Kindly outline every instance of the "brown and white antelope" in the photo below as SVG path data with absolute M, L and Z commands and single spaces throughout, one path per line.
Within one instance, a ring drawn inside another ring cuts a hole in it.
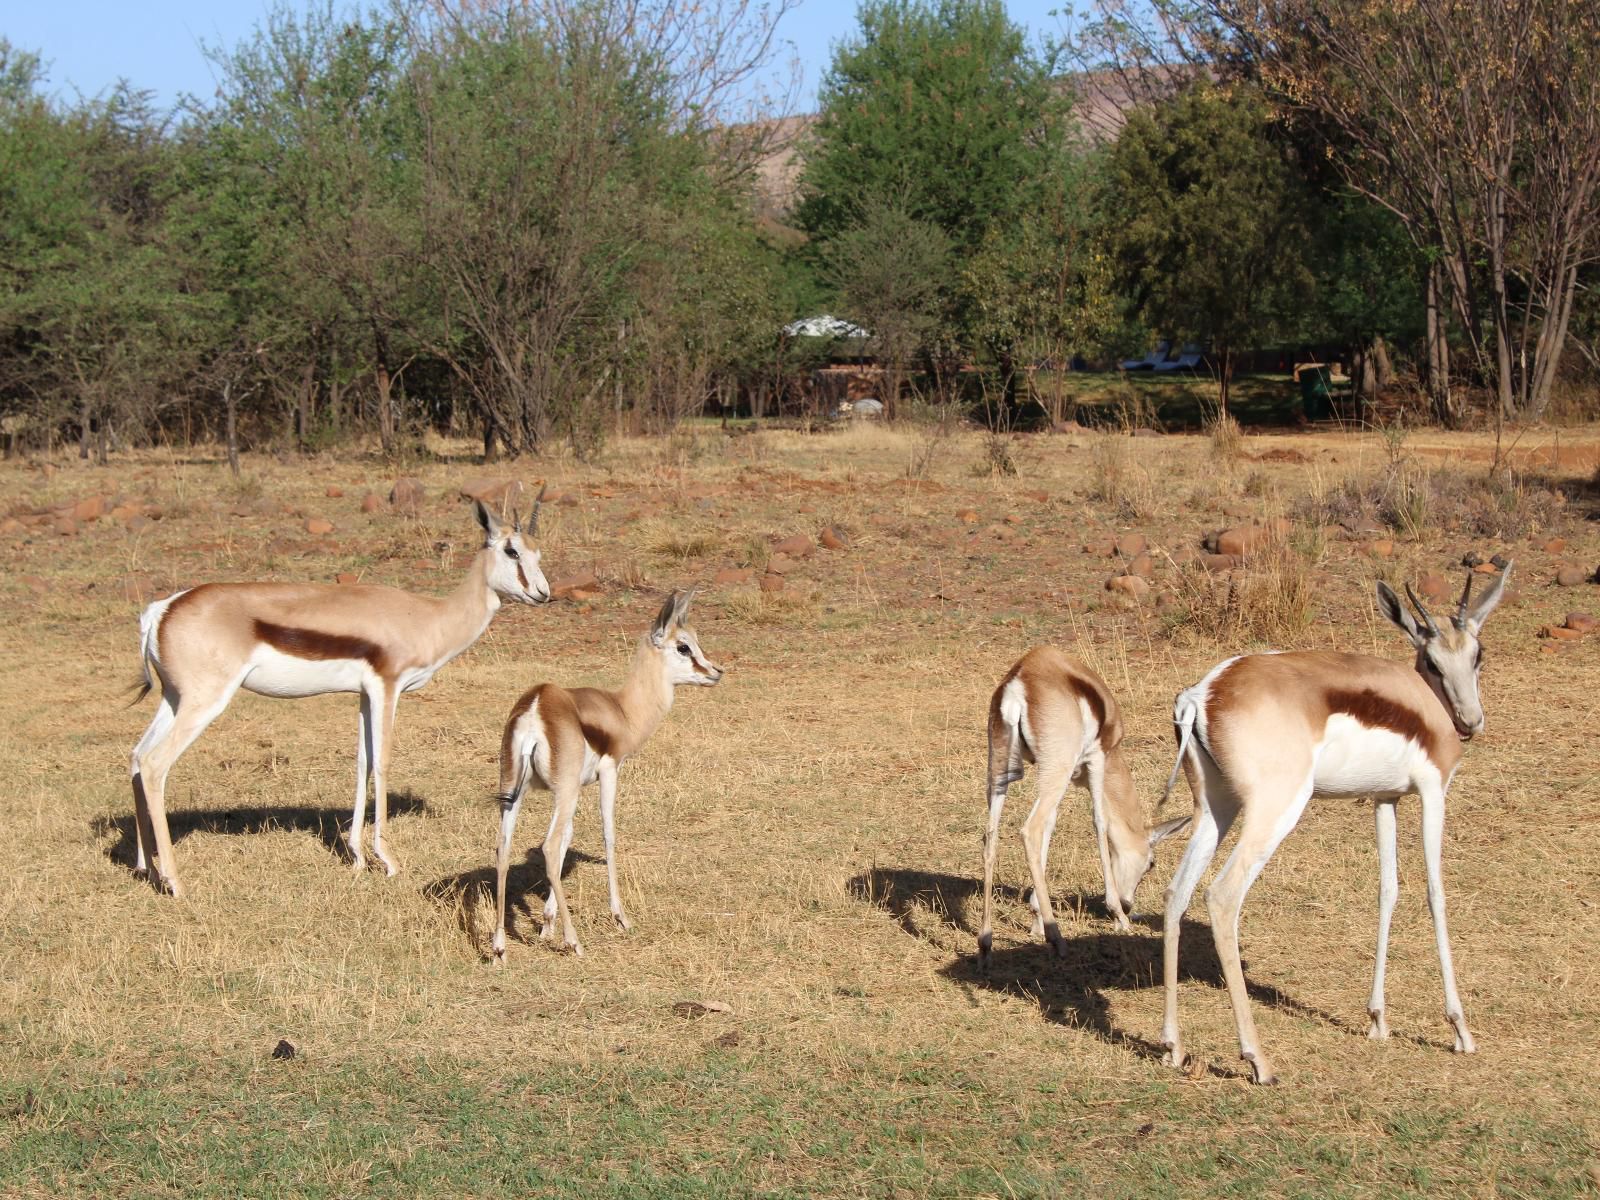
M 653 735 L 671 708 L 676 685 L 715 686 L 725 673 L 702 654 L 695 632 L 684 623 L 694 592 L 674 592 L 664 603 L 650 631 L 639 640 L 627 678 L 617 692 L 591 688 L 566 689 L 550 683 L 539 684 L 522 695 L 512 707 L 503 732 L 499 765 L 501 826 L 497 860 L 496 923 L 492 944 L 494 962 L 502 966 L 506 951 L 505 910 L 510 853 L 519 810 L 530 787 L 551 791 L 554 810 L 542 851 L 550 893 L 544 905 L 541 937 L 550 940 L 559 915 L 564 947 L 582 954 L 561 881 L 581 788 L 598 781 L 611 914 L 624 930 L 631 928 L 622 905 L 616 874 L 614 813 L 620 767 Z
M 1369 1009 L 1371 1038 L 1386 1039 L 1385 968 L 1391 917 L 1397 896 L 1396 805 L 1402 795 L 1419 794 L 1429 902 L 1443 979 L 1446 1017 L 1454 1028 L 1456 1052 L 1475 1050 L 1457 992 L 1447 928 L 1441 862 L 1445 796 L 1462 756 L 1462 745 L 1485 727 L 1477 681 L 1484 654 L 1478 638 L 1482 625 L 1503 597 L 1511 564 L 1474 603 L 1470 572 L 1457 611 L 1443 630 L 1408 588 L 1420 625 L 1388 585 L 1377 584 L 1379 610 L 1407 634 L 1417 651 L 1414 667 L 1372 656 L 1329 652 L 1265 653 L 1226 659 L 1175 700 L 1174 720 L 1179 746 L 1169 791 L 1181 765 L 1195 797 L 1194 830 L 1167 894 L 1164 935 L 1165 1044 L 1170 1065 L 1186 1065 L 1176 1014 L 1180 923 L 1200 876 L 1212 860 L 1219 840 L 1237 821 L 1239 840 L 1206 894 L 1213 937 L 1237 1024 L 1241 1057 L 1250 1064 L 1256 1084 L 1277 1081 L 1252 1020 L 1238 949 L 1238 921 L 1245 894 L 1314 796 L 1373 798 L 1380 874 L 1376 961 Z
M 293 699 L 339 691 L 361 695 L 354 813 L 347 839 L 357 872 L 364 868 L 363 829 L 369 777 L 374 795 L 373 853 L 390 876 L 398 871 L 383 845 L 387 805 L 386 778 L 398 695 L 424 686 L 437 670 L 476 643 L 505 599 L 540 605 L 551 597 L 538 552 L 524 541 L 537 531 L 538 502 L 524 530 L 514 513 L 509 527 L 475 500 L 485 542 L 456 591 L 443 598 L 420 596 L 389 587 L 293 583 L 232 583 L 200 585 L 149 605 L 141 616 L 142 695 L 159 687 L 160 707 L 131 755 L 137 850 L 136 872 L 146 874 L 153 853 L 161 883 L 176 897 L 184 890 L 177 874 L 164 797 L 167 776 L 177 759 L 225 709 L 239 688 L 267 696 Z
M 1033 885 L 1029 902 L 1035 913 L 1032 935 L 1043 935 L 1059 954 L 1067 952 L 1049 898 L 1046 867 L 1050 841 L 1061 801 L 1070 782 L 1081 782 L 1090 794 L 1108 912 L 1122 930 L 1129 930 L 1135 889 L 1154 863 L 1154 846 L 1189 823 L 1188 816 L 1151 828 L 1143 817 L 1122 747 L 1123 730 L 1119 706 L 1100 675 L 1051 646 L 1030 649 L 1008 672 L 991 697 L 988 719 L 988 819 L 984 844 L 984 886 L 983 919 L 979 939 L 980 958 L 987 963 L 992 951 L 992 890 L 1000 821 L 1009 786 L 1022 777 L 1024 762 L 1037 762 L 1038 798 L 1021 828 Z

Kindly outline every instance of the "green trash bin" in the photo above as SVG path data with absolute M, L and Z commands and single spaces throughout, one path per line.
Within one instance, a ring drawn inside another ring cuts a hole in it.
M 1332 400 L 1331 373 L 1327 366 L 1310 366 L 1302 369 L 1299 374 L 1299 382 L 1303 413 L 1308 421 L 1320 421 L 1328 419 L 1331 415 Z

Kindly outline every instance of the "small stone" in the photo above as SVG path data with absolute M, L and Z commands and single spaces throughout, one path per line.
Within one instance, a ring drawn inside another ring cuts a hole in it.
M 579 499 L 575 493 L 565 493 L 555 502 L 561 506 L 566 507 L 572 507 L 578 505 Z
M 1017 514 L 1006 514 L 1003 519 L 1006 524 L 1012 526 L 1020 526 L 1023 522 L 1023 518 Z
M 1154 561 L 1148 553 L 1140 553 L 1129 562 L 1127 569 L 1127 574 L 1148 579 L 1154 575 Z
M 516 494 L 520 496 L 521 488 L 519 481 L 509 478 L 474 478 L 461 485 L 460 494 L 463 498 L 479 501 L 492 509 L 497 510 Z
M 1048 502 L 1049 498 L 1049 494 L 1041 490 L 1029 490 L 1022 493 L 1024 498 L 1038 504 L 1043 504 Z
M 21 577 L 21 582 L 36 594 L 43 594 L 50 590 L 50 584 L 43 578 L 34 574 L 29 574 Z
M 329 485 L 325 490 L 325 498 L 343 498 L 343 488 L 337 485 Z
M 1142 600 L 1149 596 L 1151 589 L 1149 583 L 1144 579 L 1135 575 L 1122 575 L 1108 579 L 1105 586 L 1108 591 L 1128 596 L 1137 601 Z
M 306 531 L 310 534 L 318 536 L 325 535 L 332 532 L 334 528 L 333 523 L 321 518 L 311 518 L 306 523 Z
M 1578 630 L 1566 627 L 1552 626 L 1545 626 L 1540 631 L 1539 637 L 1555 640 L 1566 641 L 1573 641 L 1580 640 L 1584 635 Z
M 1103 537 L 1084 544 L 1082 548 L 1083 552 L 1094 557 L 1110 558 L 1116 553 L 1116 541 L 1109 537 Z
M 1445 576 L 1438 572 L 1428 571 L 1419 576 L 1417 584 L 1417 591 L 1423 599 L 1437 603 L 1445 603 L 1450 599 L 1451 587 Z
M 0 522 L 0 535 L 9 535 L 25 531 L 25 527 L 21 521 L 13 517 L 9 517 Z
M 1478 574 L 1498 574 L 1500 569 L 1493 562 L 1481 562 L 1472 568 L 1473 573 Z
M 725 568 L 718 571 L 713 578 L 714 584 L 721 586 L 736 585 L 750 582 L 755 574 L 751 568 Z
M 286 1039 L 280 1039 L 270 1055 L 273 1060 L 292 1060 L 297 1057 L 298 1050 L 295 1044 Z
M 1461 561 L 1461 565 L 1468 568 L 1474 568 L 1484 562 L 1483 557 L 1475 550 L 1471 550 L 1464 555 Z
M 851 544 L 848 535 L 842 530 L 835 526 L 831 526 L 821 531 L 819 538 L 821 545 L 825 548 L 836 551 L 844 551 L 849 549 Z
M 1567 547 L 1567 540 L 1558 536 L 1547 540 L 1543 543 L 1542 548 L 1546 553 L 1555 554 L 1559 554 L 1564 553 Z
M 971 509 L 964 509 L 956 514 L 957 518 L 962 524 L 969 525 L 976 524 L 979 519 L 977 512 Z
M 107 509 L 105 499 L 101 496 L 95 495 L 79 501 L 71 508 L 71 516 L 79 522 L 91 522 L 97 520 L 104 515 Z
M 1131 559 L 1145 552 L 1148 547 L 1148 539 L 1141 533 L 1128 533 L 1120 537 L 1116 542 L 1115 546 L 1116 552 L 1125 558 Z
M 598 593 L 601 585 L 597 575 L 592 571 L 584 571 L 563 577 L 551 583 L 550 590 L 552 597 L 559 599 L 578 599 L 577 592 Z
M 77 521 L 70 514 L 60 514 L 54 518 L 51 527 L 53 533 L 62 536 L 72 536 L 77 534 L 79 530 Z
M 336 583 L 343 585 L 350 585 L 358 583 L 360 578 L 358 574 L 353 572 L 341 572 L 336 575 Z
M 1245 557 L 1277 538 L 1287 537 L 1291 524 L 1285 519 L 1280 518 L 1266 525 L 1240 526 L 1221 531 L 1215 535 L 1213 550 L 1217 553 Z
M 783 591 L 785 587 L 785 580 L 781 575 L 769 573 L 760 578 L 758 585 L 761 592 L 771 594 Z
M 805 558 L 813 554 L 816 548 L 810 537 L 803 534 L 794 534 L 779 540 L 774 546 L 774 552 L 796 558 Z
M 1177 597 L 1172 592 L 1161 592 L 1156 595 L 1154 606 L 1157 613 L 1168 613 L 1177 610 L 1179 606 Z
M 1579 586 L 1586 581 L 1586 575 L 1582 568 L 1568 564 L 1559 568 L 1555 577 L 1555 583 L 1560 586 L 1567 587 Z
M 1600 627 L 1600 620 L 1590 614 L 1581 612 L 1569 612 L 1565 618 L 1564 624 L 1566 628 L 1577 631 L 1581 634 L 1587 634 Z
M 784 575 L 792 571 L 798 564 L 786 555 L 781 553 L 774 553 L 767 563 L 767 571 L 772 574 Z
M 413 514 L 421 507 L 425 493 L 422 483 L 413 477 L 401 477 L 393 484 L 389 497 L 389 502 L 396 510 Z
M 1198 560 L 1206 570 L 1212 572 L 1225 572 L 1236 568 L 1239 564 L 1239 559 L 1231 554 L 1217 553 L 1201 555 Z
M 1395 546 L 1392 540 L 1382 539 L 1369 543 L 1367 547 L 1368 553 L 1374 557 L 1387 559 L 1394 555 Z
M 1503 553 L 1497 553 L 1490 558 L 1490 564 L 1499 570 L 1504 570 L 1509 561 Z
M 374 513 L 380 510 L 382 506 L 382 499 L 375 493 L 369 492 L 364 495 L 360 507 L 362 512 L 369 514 Z
M 138 533 L 150 527 L 153 522 L 150 517 L 143 515 L 137 515 L 127 519 L 125 527 L 129 533 Z

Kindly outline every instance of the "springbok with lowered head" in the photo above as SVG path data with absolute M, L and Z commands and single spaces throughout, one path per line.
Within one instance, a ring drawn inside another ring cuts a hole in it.
M 993 877 L 1001 817 L 1010 784 L 1022 778 L 1024 762 L 1037 762 L 1038 798 L 1021 828 L 1033 885 L 1029 903 L 1035 913 L 1032 935 L 1043 936 L 1061 955 L 1067 952 L 1049 898 L 1046 864 L 1057 812 L 1069 782 L 1078 781 L 1089 791 L 1108 911 L 1121 930 L 1129 930 L 1135 889 L 1154 863 L 1154 846 L 1189 823 L 1188 816 L 1151 828 L 1143 817 L 1122 747 L 1123 730 L 1119 706 L 1100 675 L 1051 646 L 1030 649 L 1008 672 L 991 697 L 988 719 L 988 819 L 984 843 L 983 923 L 979 936 L 980 959 L 987 963 L 992 950 Z
M 364 868 L 363 829 L 369 778 L 374 794 L 373 853 L 390 876 L 398 871 L 382 842 L 387 808 L 386 778 L 398 695 L 421 688 L 443 666 L 479 640 L 504 599 L 540 605 L 551 597 L 538 552 L 525 542 L 537 531 L 538 502 L 524 530 L 515 515 L 506 527 L 480 502 L 474 501 L 485 541 L 456 591 L 443 598 L 419 596 L 389 587 L 306 583 L 232 583 L 200 585 L 151 604 L 141 616 L 142 695 L 159 687 L 159 709 L 131 755 L 138 873 L 146 873 L 153 852 L 160 883 L 177 898 L 182 896 L 163 797 L 167 776 L 177 759 L 226 708 L 239 688 L 269 697 L 292 698 L 351 691 L 361 697 L 354 812 L 347 838 L 357 872 Z
M 496 965 L 503 965 L 506 951 L 505 909 L 510 853 L 520 807 L 530 787 L 552 792 L 554 812 L 541 850 L 550 893 L 544 905 L 541 937 L 550 940 L 559 916 L 564 947 L 582 955 L 562 884 L 562 867 L 570 844 L 581 787 L 598 782 L 611 914 L 624 930 L 631 928 L 621 902 L 616 873 L 614 812 L 620 768 L 653 734 L 671 709 L 676 685 L 714 686 L 725 672 L 705 657 L 686 618 L 694 592 L 675 592 L 666 599 L 650 631 L 639 640 L 627 678 L 617 692 L 591 688 L 566 689 L 550 683 L 539 684 L 522 695 L 513 706 L 503 732 L 499 767 L 501 826 L 497 860 L 496 923 L 491 947 Z
M 1456 613 L 1442 630 L 1408 586 L 1417 621 L 1387 584 L 1377 584 L 1379 610 L 1405 633 L 1417 651 L 1414 667 L 1367 655 L 1326 652 L 1265 653 L 1226 659 L 1176 698 L 1174 720 L 1179 746 L 1169 791 L 1181 765 L 1195 798 L 1194 831 L 1167 894 L 1164 935 L 1164 1043 L 1170 1065 L 1186 1065 L 1177 1019 L 1177 975 L 1181 919 L 1222 835 L 1239 821 L 1239 841 L 1206 894 L 1213 937 L 1237 1023 L 1240 1051 L 1258 1085 L 1277 1082 L 1252 1020 L 1238 949 L 1238 923 L 1244 896 L 1313 796 L 1373 798 L 1380 874 L 1376 961 L 1369 1009 L 1371 1038 L 1387 1038 L 1384 984 L 1390 922 L 1397 895 L 1396 806 L 1400 796 L 1420 795 L 1428 896 L 1442 974 L 1445 1006 L 1457 1053 L 1475 1050 L 1457 992 L 1447 928 L 1441 862 L 1445 796 L 1462 756 L 1462 745 L 1485 727 L 1477 681 L 1484 654 L 1478 638 L 1483 624 L 1502 599 L 1512 563 L 1474 603 L 1470 572 Z

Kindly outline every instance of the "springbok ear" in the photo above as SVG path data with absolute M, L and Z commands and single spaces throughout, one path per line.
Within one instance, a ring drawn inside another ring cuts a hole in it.
M 1466 630 L 1476 636 L 1484 623 L 1501 601 L 1508 581 L 1514 567 L 1514 560 L 1509 560 L 1493 584 L 1472 603 L 1463 615 L 1463 625 Z
M 1181 832 L 1190 826 L 1192 822 L 1192 814 L 1163 822 L 1151 828 L 1149 836 L 1150 845 L 1153 847 L 1170 837 Z
M 697 590 L 692 588 L 685 591 L 674 593 L 673 622 L 681 626 L 686 618 L 689 609 Z
M 1385 583 L 1380 580 L 1377 584 L 1377 602 L 1379 611 L 1406 634 L 1419 650 L 1428 640 L 1428 634 L 1419 627 L 1412 615 L 1404 606 L 1397 594 Z
M 500 522 L 481 500 L 474 499 L 475 514 L 478 522 L 485 532 L 486 538 L 492 539 L 500 533 L 501 527 Z
M 679 593 L 674 592 L 667 597 L 658 613 L 650 634 L 652 642 L 659 647 L 664 642 L 666 631 L 673 625 Z

